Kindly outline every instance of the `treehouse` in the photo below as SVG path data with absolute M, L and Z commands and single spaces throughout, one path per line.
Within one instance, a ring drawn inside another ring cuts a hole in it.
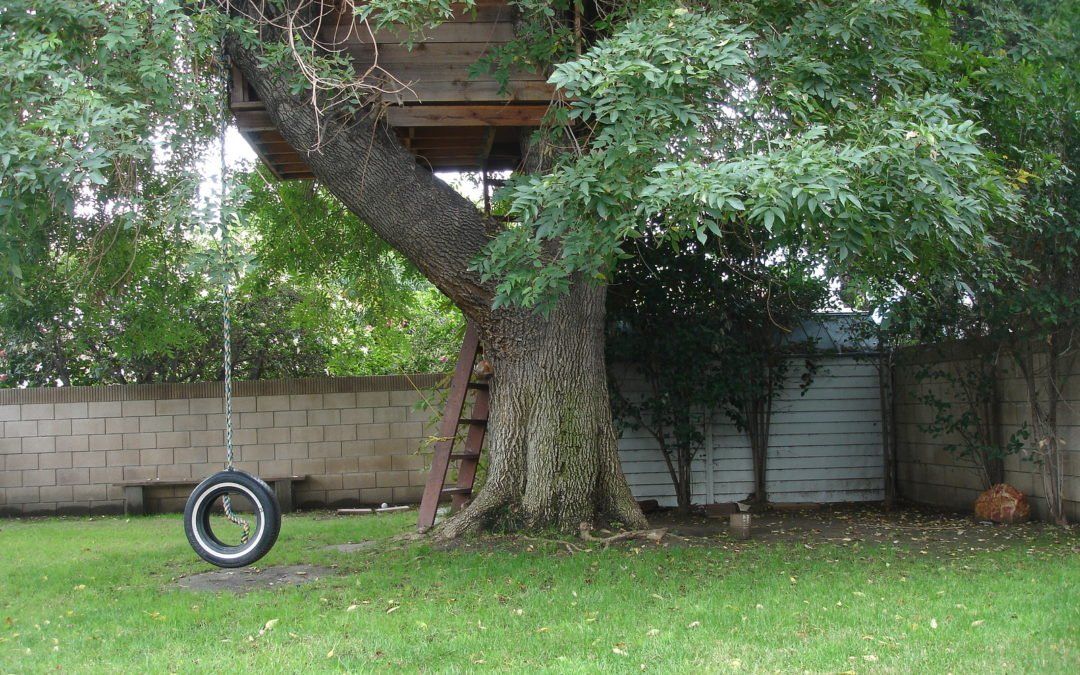
M 513 10 L 504 0 L 477 0 L 473 9 L 456 11 L 453 19 L 415 38 L 411 49 L 403 44 L 405 33 L 389 30 L 372 33 L 346 10 L 339 11 L 319 29 L 319 41 L 353 57 L 358 73 L 365 73 L 376 63 L 389 85 L 381 95 L 386 107 L 387 121 L 420 164 L 433 170 L 504 170 L 516 168 L 520 162 L 522 134 L 539 126 L 554 93 L 542 74 L 521 70 L 513 72 L 504 88 L 491 76 L 469 78 L 469 69 L 482 55 L 514 39 Z M 313 177 L 301 153 L 294 151 L 275 128 L 255 92 L 235 70 L 230 102 L 239 130 L 269 169 L 282 180 Z

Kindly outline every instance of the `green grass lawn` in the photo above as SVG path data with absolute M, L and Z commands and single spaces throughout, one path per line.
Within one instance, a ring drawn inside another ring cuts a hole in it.
M 271 672 L 528 670 L 706 672 L 1077 672 L 1080 661 L 1080 570 L 1076 536 L 1059 532 L 1011 539 L 1004 550 L 920 550 L 878 545 L 822 545 L 809 548 L 800 543 L 735 543 L 721 539 L 708 546 L 601 550 L 570 555 L 556 545 L 474 546 L 440 551 L 424 543 L 349 554 L 323 549 L 329 544 L 385 537 L 410 529 L 415 516 L 411 513 L 383 517 L 338 518 L 324 515 L 287 516 L 278 545 L 261 565 L 304 563 L 334 566 L 339 573 L 302 586 L 255 591 L 244 595 L 199 593 L 175 589 L 176 578 L 210 569 L 187 546 L 178 516 L 0 521 L 0 671 L 193 672 L 212 669 Z

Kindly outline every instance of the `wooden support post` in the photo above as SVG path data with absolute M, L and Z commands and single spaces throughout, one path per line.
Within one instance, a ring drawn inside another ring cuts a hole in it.
M 289 513 L 294 511 L 292 488 L 293 477 L 287 477 L 273 481 L 272 486 L 280 508 L 282 513 Z
M 124 507 L 125 515 L 130 516 L 141 516 L 145 515 L 144 493 L 144 487 L 137 485 L 131 485 L 123 487 L 124 495 Z

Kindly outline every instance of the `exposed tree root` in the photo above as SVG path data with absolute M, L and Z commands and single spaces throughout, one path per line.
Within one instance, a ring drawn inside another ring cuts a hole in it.
M 570 554 L 587 551 L 594 545 L 599 545 L 604 548 L 615 543 L 632 540 L 641 540 L 659 544 L 667 534 L 667 528 L 625 531 L 608 536 L 597 537 L 592 534 L 594 528 L 588 523 L 582 522 L 579 526 L 578 537 L 586 543 L 575 542 L 566 540 L 526 536 L 521 537 L 528 541 L 554 544 L 564 547 Z
M 436 525 L 430 533 L 435 540 L 448 541 L 469 534 L 477 533 L 490 522 L 494 513 L 508 506 L 508 500 L 503 496 L 503 492 L 492 486 L 480 491 L 476 498 L 463 509 L 443 522 Z
M 537 542 L 555 544 L 563 547 L 571 554 L 586 551 L 586 546 L 569 541 L 557 539 L 544 538 L 528 536 L 522 536 L 523 540 Z
M 510 501 L 498 495 L 498 491 L 486 490 L 480 493 L 477 499 L 464 509 L 425 533 L 404 535 L 395 538 L 395 540 L 410 540 L 427 536 L 437 541 L 446 542 L 466 535 L 478 533 L 491 523 L 493 515 L 499 510 L 507 508 Z M 668 533 L 667 528 L 626 530 L 605 536 L 596 536 L 592 525 L 586 522 L 581 522 L 578 527 L 578 537 L 582 542 L 522 535 L 523 540 L 556 544 L 565 548 L 569 553 L 582 552 L 595 545 L 605 548 L 612 544 L 625 541 L 636 540 L 660 543 Z
M 596 543 L 606 547 L 613 543 L 630 540 L 641 540 L 659 543 L 667 533 L 667 528 L 624 531 L 605 537 L 596 537 L 592 535 L 592 527 L 589 523 L 583 522 L 579 526 L 579 537 L 587 542 Z

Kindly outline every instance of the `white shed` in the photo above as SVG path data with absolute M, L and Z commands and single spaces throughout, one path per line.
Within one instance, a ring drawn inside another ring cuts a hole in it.
M 791 339 L 800 340 L 807 336 L 817 338 L 817 352 L 812 358 L 818 368 L 810 386 L 804 393 L 798 388 L 805 358 L 796 358 L 788 372 L 788 382 L 773 406 L 766 474 L 768 496 L 773 503 L 812 503 L 878 501 L 884 499 L 882 416 L 877 365 L 871 356 L 857 348 L 849 330 L 851 322 L 866 319 L 853 315 L 829 315 L 808 323 Z M 705 443 L 695 463 L 693 498 L 698 505 L 745 499 L 754 488 L 749 440 L 720 412 L 705 431 Z M 662 506 L 675 506 L 675 490 L 655 440 L 644 430 L 624 429 L 619 443 L 622 467 L 634 493 L 640 499 L 657 499 Z M 626 375 L 623 386 L 633 391 L 633 375 Z

